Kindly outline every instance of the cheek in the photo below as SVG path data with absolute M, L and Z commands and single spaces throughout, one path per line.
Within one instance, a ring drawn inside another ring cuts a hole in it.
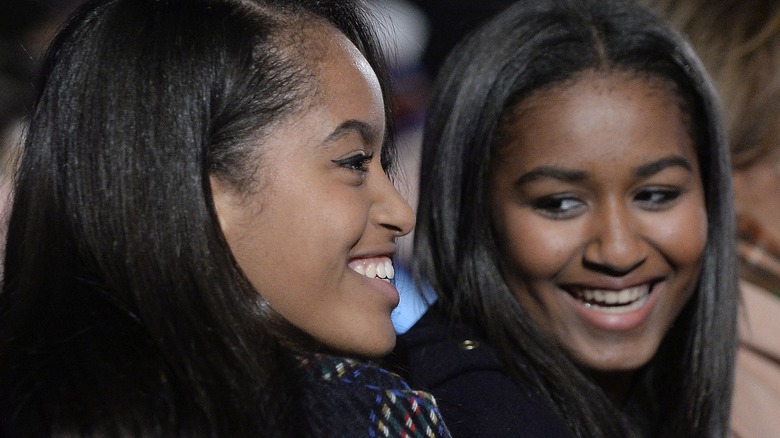
M 532 281 L 552 278 L 563 269 L 576 253 L 578 247 L 580 232 L 578 224 L 571 222 L 547 220 L 527 209 L 504 207 L 496 210 L 496 227 L 497 237 L 504 265 L 511 272 L 510 277 Z
M 692 267 L 698 267 L 707 242 L 708 221 L 703 201 L 682 206 L 672 214 L 659 216 L 653 220 L 649 227 L 655 235 L 654 239 L 670 261 L 681 268 Z
M 298 231 L 299 235 L 308 235 L 307 240 L 314 242 L 320 247 L 311 248 L 312 251 L 332 251 L 336 249 L 344 250 L 354 245 L 362 238 L 369 223 L 369 211 L 368 204 L 362 197 L 331 194 L 327 197 L 324 193 L 320 198 L 322 200 L 317 208 L 310 208 L 314 211 L 300 212 L 307 216 L 307 224 Z M 309 206 L 314 205 L 310 201 Z

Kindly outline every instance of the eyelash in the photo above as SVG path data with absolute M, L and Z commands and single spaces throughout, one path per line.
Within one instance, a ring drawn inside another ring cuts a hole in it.
M 658 187 L 654 188 L 650 188 L 640 191 L 635 197 L 635 199 L 644 205 L 646 209 L 653 211 L 658 211 L 663 210 L 666 208 L 681 196 L 682 192 L 681 190 L 673 188 L 665 188 Z M 660 198 L 661 199 L 651 199 L 654 198 Z
M 553 196 L 543 197 L 533 202 L 532 207 L 536 210 L 540 211 L 543 215 L 553 219 L 567 219 L 576 216 L 585 203 L 574 197 L 566 195 L 555 195 Z M 569 207 L 563 207 L 564 203 L 570 202 L 573 201 L 577 203 L 577 205 Z
M 567 219 L 575 217 L 586 207 L 584 202 L 577 198 L 569 195 L 554 195 L 538 199 L 532 203 L 532 207 L 543 215 L 553 219 Z M 646 211 L 663 211 L 682 195 L 682 190 L 671 188 L 648 188 L 640 191 L 634 196 L 634 201 L 639 203 Z M 568 203 L 573 205 L 566 206 Z
M 344 168 L 362 173 L 366 173 L 368 170 L 368 165 L 374 157 L 373 153 L 367 155 L 364 151 L 344 158 L 336 160 L 332 160 L 332 162 Z

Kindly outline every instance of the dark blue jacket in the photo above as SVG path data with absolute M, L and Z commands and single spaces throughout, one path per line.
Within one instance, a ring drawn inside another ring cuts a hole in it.
M 399 336 L 395 350 L 389 359 L 392 369 L 406 378 L 411 387 L 428 391 L 434 395 L 442 415 L 454 438 L 493 437 L 574 437 L 563 421 L 545 401 L 520 387 L 505 373 L 493 349 L 465 328 L 449 328 L 438 321 L 435 304 L 409 331 Z

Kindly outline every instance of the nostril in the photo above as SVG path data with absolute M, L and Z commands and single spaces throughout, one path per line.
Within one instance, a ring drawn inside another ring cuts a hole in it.
M 621 266 L 608 263 L 595 261 L 585 258 L 583 261 L 584 266 L 589 269 L 603 273 L 610 276 L 619 277 L 627 275 L 641 266 L 646 261 L 645 257 L 633 263 Z
M 391 224 L 383 224 L 382 226 L 387 229 L 391 231 L 394 235 L 402 235 L 407 233 L 399 226 Z
M 605 215 L 596 223 L 593 236 L 586 244 L 583 255 L 583 264 L 585 268 L 603 273 L 607 275 L 618 277 L 626 275 L 636 269 L 644 263 L 648 255 L 646 244 L 639 229 L 635 227 L 630 215 L 627 211 L 618 207 L 605 211 Z

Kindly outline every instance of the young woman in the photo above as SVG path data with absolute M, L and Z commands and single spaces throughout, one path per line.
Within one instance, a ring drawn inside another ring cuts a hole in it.
M 430 390 L 436 396 L 453 436 L 498 436 L 663 437 L 727 435 L 735 343 L 736 284 L 729 160 L 710 84 L 689 46 L 661 20 L 634 4 L 599 0 L 520 1 L 470 35 L 452 52 L 437 81 L 424 136 L 414 271 L 418 279 L 428 280 L 438 295 L 436 304 L 399 340 L 395 359 L 414 384 Z
M 394 152 L 387 140 L 385 69 L 358 5 L 344 1 L 154 0 L 109 0 L 92 2 L 79 10 L 55 41 L 47 59 L 45 79 L 31 121 L 16 187 L 5 265 L 8 273 L 0 299 L 0 429 L 11 436 L 447 436 L 430 396 L 412 390 L 396 376 L 346 357 L 376 357 L 393 349 L 395 338 L 389 315 L 399 300 L 391 281 L 395 239 L 411 231 L 415 216 L 388 179 Z

